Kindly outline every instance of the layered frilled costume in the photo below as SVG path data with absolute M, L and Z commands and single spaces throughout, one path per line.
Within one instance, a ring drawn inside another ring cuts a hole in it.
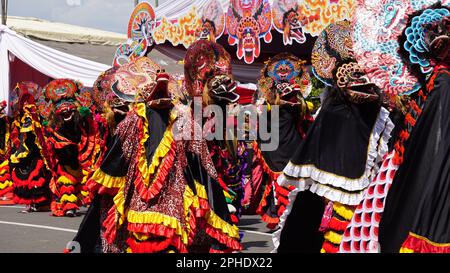
M 449 252 L 449 226 L 447 160 L 448 147 L 447 120 L 449 72 L 448 68 L 449 30 L 449 3 L 445 1 L 445 7 L 438 5 L 428 6 L 437 1 L 424 1 L 419 3 L 404 0 L 395 2 L 392 12 L 396 17 L 387 17 L 386 5 L 393 4 L 389 1 L 372 4 L 369 9 L 363 2 L 357 8 L 359 15 L 372 14 L 371 20 L 366 20 L 361 17 L 355 18 L 355 25 L 364 30 L 356 33 L 355 38 L 358 61 L 366 66 L 369 77 L 375 79 L 378 85 L 387 90 L 391 96 L 400 96 L 408 99 L 406 116 L 395 144 L 384 160 L 380 171 L 369 187 L 366 197 L 359 205 L 351 222 L 344 235 L 340 248 L 340 252 L 433 252 L 442 253 Z M 384 27 L 386 18 L 394 20 L 403 19 L 388 35 L 380 37 L 378 30 Z M 384 58 L 375 58 L 380 52 L 384 52 Z M 375 44 L 374 48 L 366 47 L 367 42 Z M 397 63 L 396 67 L 389 66 L 393 62 Z M 384 47 L 386 41 L 392 46 Z
M 333 85 L 306 137 L 300 145 L 277 181 L 280 186 L 296 186 L 289 196 L 289 205 L 280 219 L 280 230 L 274 234 L 274 244 L 279 252 L 337 252 L 342 235 L 352 216 L 354 208 L 362 199 L 371 178 L 377 172 L 377 163 L 387 150 L 387 145 L 393 125 L 389 118 L 389 113 L 381 104 L 381 97 L 375 85 L 368 80 L 363 71 L 353 59 L 350 22 L 344 21 L 330 25 L 317 40 L 312 54 L 314 71 L 323 81 Z
M 206 142 L 200 137 L 194 139 L 189 132 L 193 132 L 192 114 L 187 107 L 184 112 L 173 106 L 172 92 L 177 88 L 176 83 L 155 63 L 144 56 L 119 69 L 113 89 L 121 93 L 123 98 L 133 97 L 137 94 L 135 105 L 124 120 L 117 127 L 113 144 L 98 170 L 93 177 L 100 186 L 111 190 L 118 189 L 113 200 L 114 204 L 102 224 L 104 229 L 103 235 L 106 245 L 103 251 L 120 252 L 159 252 L 234 251 L 240 249 L 238 228 L 229 223 L 230 217 L 222 190 L 217 181 L 217 174 L 210 157 Z M 188 133 L 182 138 L 177 138 L 175 132 Z
M 254 159 L 252 178 L 252 185 L 255 190 L 252 194 L 261 196 L 257 189 L 262 189 L 262 196 L 256 212 L 260 215 L 269 228 L 275 228 L 279 222 L 279 218 L 283 213 L 288 203 L 289 188 L 281 187 L 275 182 L 286 166 L 305 136 L 308 128 L 313 119 L 310 115 L 304 98 L 308 95 L 311 89 L 309 73 L 304 65 L 305 62 L 288 53 L 281 53 L 268 60 L 262 70 L 259 82 L 260 99 L 256 103 L 258 107 L 267 107 L 268 113 L 274 107 L 279 107 L 279 121 L 271 121 L 271 115 L 261 115 L 267 120 L 260 120 L 260 124 L 268 124 L 267 131 L 273 131 L 272 126 L 278 126 L 277 131 L 279 132 L 277 149 L 270 151 L 264 151 L 260 145 L 274 140 L 258 140 L 253 143 Z
M 11 149 L 10 138 L 10 123 L 9 118 L 6 114 L 5 110 L 7 106 L 6 100 L 0 103 L 0 197 L 8 198 L 6 195 L 12 193 L 12 184 L 10 175 L 9 158 L 10 153 Z
M 224 190 L 233 213 L 232 218 L 234 223 L 238 222 L 241 212 L 244 187 L 245 171 L 247 167 L 246 152 L 246 143 L 235 135 L 236 123 L 235 112 L 240 110 L 237 104 L 239 96 L 236 92 L 236 82 L 232 79 L 231 62 L 231 57 L 220 44 L 205 40 L 199 40 L 190 46 L 186 53 L 185 60 L 185 87 L 187 92 L 194 98 L 201 99 L 201 105 L 198 105 L 198 109 L 203 110 L 212 105 L 219 107 L 223 114 L 223 119 L 211 116 L 204 118 L 204 130 L 211 156 L 218 174 L 219 182 Z M 221 138 L 217 137 L 213 137 L 221 134 Z M 231 128 L 232 132 L 226 130 Z M 214 136 L 209 139 L 208 136 Z M 194 104 L 198 101 L 194 100 Z
M 50 168 L 46 159 L 48 158 L 48 151 L 40 118 L 36 104 L 36 99 L 39 95 L 41 88 L 36 84 L 29 82 L 23 82 L 18 84 L 14 91 L 15 93 L 13 97 L 17 97 L 17 104 L 12 108 L 15 114 L 15 118 L 12 124 L 12 130 L 11 135 L 13 142 L 12 148 L 9 160 L 11 171 L 11 180 L 13 184 L 13 191 L 14 195 L 13 199 L 16 204 L 27 204 L 27 212 L 36 211 L 43 207 L 49 205 L 51 196 L 49 188 L 49 183 L 51 175 Z
M 82 85 L 75 81 L 67 79 L 59 79 L 51 82 L 44 88 L 43 93 L 47 104 L 52 108 L 52 115 L 50 118 L 50 126 L 47 127 L 46 133 L 51 155 L 51 163 L 53 170 L 53 176 L 50 185 L 53 195 L 53 200 L 51 207 L 54 216 L 74 216 L 81 205 L 87 205 L 91 200 L 91 196 L 86 185 L 87 177 L 95 166 L 98 158 L 98 154 L 101 150 L 101 139 L 96 122 L 92 118 L 89 113 L 82 105 L 79 98 Z
M 79 242 L 83 253 L 102 252 L 111 252 L 118 251 L 113 245 L 106 242 L 104 234 L 105 229 L 102 225 L 108 212 L 114 204 L 113 199 L 120 187 L 109 184 L 104 186 L 100 185 L 105 177 L 105 173 L 110 173 L 114 174 L 114 169 L 102 169 L 100 164 L 98 168 L 86 184 L 94 198 L 81 224 L 78 232 L 73 241 Z M 106 144 L 105 151 L 99 159 L 101 164 L 106 156 L 119 156 L 117 155 L 107 155 L 113 147 L 115 142 L 114 136 L 117 129 L 118 124 L 124 120 L 130 108 L 130 101 L 121 98 L 122 94 L 113 92 L 112 86 L 115 81 L 115 73 L 118 68 L 112 68 L 101 74 L 94 84 L 94 97 L 98 108 L 103 111 L 101 119 L 97 118 L 99 120 L 103 130 L 103 138 L 106 137 Z M 71 249 L 66 250 L 71 252 Z

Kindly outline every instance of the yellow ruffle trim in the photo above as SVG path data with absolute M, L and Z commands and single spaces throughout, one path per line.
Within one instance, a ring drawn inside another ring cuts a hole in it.
M 146 235 L 145 235 L 141 233 L 139 233 L 133 232 L 132 234 L 137 240 L 142 241 L 146 241 L 151 237 Z
M 13 185 L 11 181 L 8 180 L 2 183 L 0 183 L 0 190 L 2 190 L 8 187 L 11 187 Z
M 207 222 L 208 224 L 214 228 L 219 230 L 233 238 L 238 239 L 240 238 L 239 233 L 239 229 L 238 227 L 227 222 L 222 219 L 218 216 L 211 210 L 208 210 L 210 211 L 206 214 Z M 207 200 L 207 194 L 205 189 L 204 186 L 197 182 L 195 182 L 198 197 L 202 198 Z
M 75 203 L 79 200 L 78 199 L 74 194 L 69 195 L 65 194 L 60 198 L 60 202 L 62 203 L 66 202 L 71 203 Z
M 169 227 L 175 230 L 175 233 L 181 237 L 184 244 L 188 244 L 188 234 L 183 228 L 180 222 L 175 218 L 170 216 L 155 212 L 138 212 L 133 210 L 129 210 L 127 214 L 127 218 L 128 222 L 136 224 L 157 224 Z
M 118 216 L 118 219 L 115 220 L 119 222 L 117 223 L 120 225 L 122 225 L 125 219 L 125 205 L 124 207 L 125 201 L 125 197 L 123 191 L 124 191 L 125 183 L 121 186 L 121 187 L 116 195 L 113 200 L 116 207 L 116 216 Z
M 155 174 L 157 168 L 161 162 L 170 150 L 173 142 L 172 127 L 174 121 L 176 117 L 173 115 L 170 116 L 169 125 L 168 125 L 161 141 L 154 153 L 151 164 L 149 165 L 146 158 L 145 144 L 149 138 L 148 125 L 148 120 L 146 114 L 146 109 L 144 103 L 139 103 L 136 107 L 136 113 L 145 121 L 143 125 L 144 135 L 140 142 L 140 146 L 141 148 L 138 163 L 138 168 L 143 177 L 143 181 L 146 187 L 150 187 L 149 186 L 150 177 Z
M 0 149 L 0 153 L 1 155 L 5 155 L 8 150 L 10 147 L 9 142 L 10 132 L 10 128 L 7 122 L 6 125 L 6 131 L 4 141 L 4 149 Z M 0 166 L 1 168 L 1 164 Z
M 340 216 L 349 221 L 352 219 L 354 213 L 354 209 L 352 209 L 347 206 L 337 202 L 334 202 L 333 206 L 333 210 Z
M 164 223 L 164 225 L 168 226 L 172 228 L 176 229 L 176 234 L 181 236 L 184 243 L 186 244 L 190 228 L 189 224 L 186 224 L 186 231 L 183 231 L 181 225 L 178 220 L 172 217 L 166 216 L 161 214 L 148 212 L 148 214 L 131 211 L 126 212 L 124 206 L 125 200 L 123 192 L 125 184 L 124 186 L 123 184 L 118 193 L 114 198 L 114 202 L 116 206 L 116 210 L 118 218 L 119 225 L 122 225 L 126 217 L 129 222 L 134 223 L 154 223 L 159 224 Z M 187 185 L 184 194 L 184 212 L 186 223 L 188 223 L 191 216 L 189 209 L 192 206 L 198 208 L 199 204 L 198 200 L 191 189 Z M 145 240 L 145 237 L 137 237 L 135 238 Z M 141 236 L 138 232 L 136 235 Z M 167 222 L 170 225 L 166 225 Z
M 121 177 L 111 176 L 107 174 L 100 169 L 97 169 L 94 173 L 91 178 L 93 180 L 98 184 L 104 186 L 102 187 L 111 188 L 120 188 L 125 185 L 126 181 L 126 177 L 125 176 Z
M 336 245 L 340 245 L 342 239 L 342 235 L 339 234 L 333 231 L 327 231 L 324 236 L 325 240 L 326 240 Z
M 413 253 L 415 252 L 411 249 L 405 247 L 401 247 L 403 248 L 400 248 L 400 253 Z
M 69 180 L 71 179 L 65 176 L 61 176 L 57 179 L 57 183 L 59 184 L 68 185 L 75 185 L 76 183 L 75 181 Z
M 0 164 L 0 169 L 5 167 L 9 165 L 9 161 L 7 160 L 4 161 L 4 162 Z M 1 172 L 0 175 L 4 173 L 5 172 Z M 4 170 L 6 170 L 5 168 Z
M 183 199 L 184 203 L 184 208 L 185 222 L 187 223 L 186 228 L 187 226 L 187 233 L 189 234 L 191 231 L 190 224 L 189 226 L 190 219 L 192 216 L 189 210 L 191 206 L 195 208 L 199 208 L 199 203 L 198 199 L 194 194 L 193 190 L 188 186 L 186 186 Z
M 84 197 L 90 196 L 89 195 L 89 191 L 80 191 L 80 194 Z
M 409 232 L 409 236 L 414 237 L 420 240 L 424 241 L 428 244 L 438 247 L 449 247 L 450 245 L 450 243 L 437 243 L 432 241 L 425 237 L 419 235 L 412 232 Z
M 22 147 L 25 147 L 26 151 L 22 152 L 18 154 L 15 154 L 15 153 L 11 155 L 10 160 L 11 162 L 16 164 L 20 162 L 20 159 L 25 158 L 26 158 L 29 152 L 28 147 L 24 146 Z
M 30 118 L 32 122 L 30 127 L 23 128 L 17 121 L 17 119 L 14 123 L 14 125 L 21 129 L 20 130 L 21 133 L 31 132 L 32 131 L 34 133 L 35 137 L 34 142 L 38 148 L 42 159 L 47 169 L 50 170 L 50 168 L 46 158 L 43 153 L 43 149 L 36 135 L 35 130 L 39 129 L 41 131 L 42 127 L 40 123 L 32 119 L 32 114 L 31 116 L 30 109 L 28 109 L 32 107 L 25 106 L 25 113 L 22 117 L 21 120 L 22 124 L 25 122 L 26 118 Z M 21 153 L 15 160 L 26 157 L 26 154 L 25 156 Z M 24 145 L 26 149 L 28 155 L 28 148 Z M 12 163 L 18 163 L 18 161 L 14 162 L 12 158 Z M 44 137 L 43 135 L 44 139 L 45 141 L 45 135 Z

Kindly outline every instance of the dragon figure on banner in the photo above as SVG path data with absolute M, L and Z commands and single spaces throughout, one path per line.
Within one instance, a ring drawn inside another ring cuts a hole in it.
M 209 40 L 215 42 L 223 35 L 225 28 L 225 15 L 221 5 L 218 0 L 211 0 L 203 9 L 201 19 L 202 24 L 199 29 L 198 38 L 203 39 Z
M 128 38 L 127 42 L 119 46 L 114 57 L 113 66 L 120 66 L 130 61 L 146 55 L 151 49 L 154 44 L 154 41 L 152 37 L 152 33 L 155 27 L 155 13 L 151 5 L 145 1 L 137 5 L 130 17 L 127 34 Z

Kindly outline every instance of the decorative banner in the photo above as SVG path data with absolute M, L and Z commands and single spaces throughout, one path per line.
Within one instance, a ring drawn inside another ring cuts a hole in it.
M 302 16 L 303 23 L 303 31 L 313 36 L 318 36 L 326 27 L 332 23 L 346 19 L 350 20 L 353 16 L 353 13 L 356 0 L 299 0 L 299 12 Z
M 202 26 L 202 21 L 200 17 L 197 12 L 197 9 L 194 5 L 189 12 L 176 20 L 172 22 L 163 17 L 154 31 L 153 36 L 157 44 L 161 44 L 168 41 L 174 46 L 182 45 L 187 49 L 191 44 L 197 40 L 198 34 L 197 36 L 198 31 Z
M 202 24 L 199 30 L 198 38 L 202 39 L 206 39 L 212 41 L 216 41 L 221 37 L 224 32 L 225 28 L 225 15 L 221 5 L 218 0 L 211 0 L 203 9 L 201 20 Z
M 272 24 L 272 14 L 270 5 L 268 0 L 230 0 L 230 4 L 228 10 L 226 20 L 226 24 L 229 36 L 228 41 L 229 45 L 237 45 L 237 57 L 240 59 L 244 58 L 244 60 L 247 64 L 251 64 L 260 54 L 260 39 L 263 38 L 266 43 L 270 43 L 272 40 L 272 36 L 270 32 Z
M 114 66 L 120 66 L 140 57 L 145 56 L 148 50 L 154 43 L 152 35 L 155 25 L 155 14 L 151 5 L 145 1 L 137 5 L 130 17 L 128 28 L 128 41 L 120 46 L 116 51 L 113 63 Z
M 385 92 L 391 95 L 404 94 L 409 94 L 418 90 L 420 87 L 418 80 L 409 70 L 403 61 L 399 53 L 400 46 L 398 40 L 406 27 L 408 15 L 438 2 L 438 0 L 357 0 L 354 21 L 354 33 L 353 37 L 355 54 L 360 66 L 364 68 L 372 82 L 376 84 Z M 442 1 L 442 4 L 448 6 L 450 1 Z
M 297 0 L 274 0 L 272 9 L 273 23 L 274 28 L 283 35 L 283 41 L 284 45 L 292 45 L 294 40 L 300 44 L 305 43 L 306 39 L 302 29 L 306 18 L 302 15 L 300 10 L 300 6 Z
M 346 19 L 351 19 L 353 14 L 355 0 L 230 0 L 225 15 L 221 4 L 225 1 L 215 0 L 206 1 L 198 0 L 191 0 L 188 4 L 174 3 L 173 9 L 185 10 L 175 5 L 190 6 L 188 14 L 178 13 L 176 18 L 170 20 L 160 15 L 162 19 L 158 21 L 157 26 L 153 34 L 156 43 L 161 44 L 168 41 L 174 46 L 182 45 L 187 49 L 196 39 L 207 39 L 211 41 L 217 41 L 223 34 L 228 34 L 228 45 L 237 46 L 237 57 L 249 64 L 253 63 L 255 59 L 259 57 L 261 49 L 260 39 L 263 38 L 266 43 L 272 42 L 272 27 L 283 35 L 283 45 L 301 44 L 306 42 L 306 32 L 312 36 L 318 36 L 329 24 Z

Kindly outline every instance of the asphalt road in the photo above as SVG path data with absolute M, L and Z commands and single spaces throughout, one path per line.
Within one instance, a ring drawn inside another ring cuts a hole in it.
M 19 212 L 25 207 L 19 206 L 0 206 L 0 253 L 62 253 L 67 243 L 72 240 L 75 235 L 83 216 L 71 218 L 65 217 L 60 218 L 51 216 L 49 212 L 40 212 L 24 214 Z M 239 225 L 240 229 L 245 233 L 242 244 L 244 249 L 243 253 L 269 253 L 273 248 L 271 234 L 261 221 L 259 216 L 243 216 Z M 82 215 L 85 210 L 81 210 Z

